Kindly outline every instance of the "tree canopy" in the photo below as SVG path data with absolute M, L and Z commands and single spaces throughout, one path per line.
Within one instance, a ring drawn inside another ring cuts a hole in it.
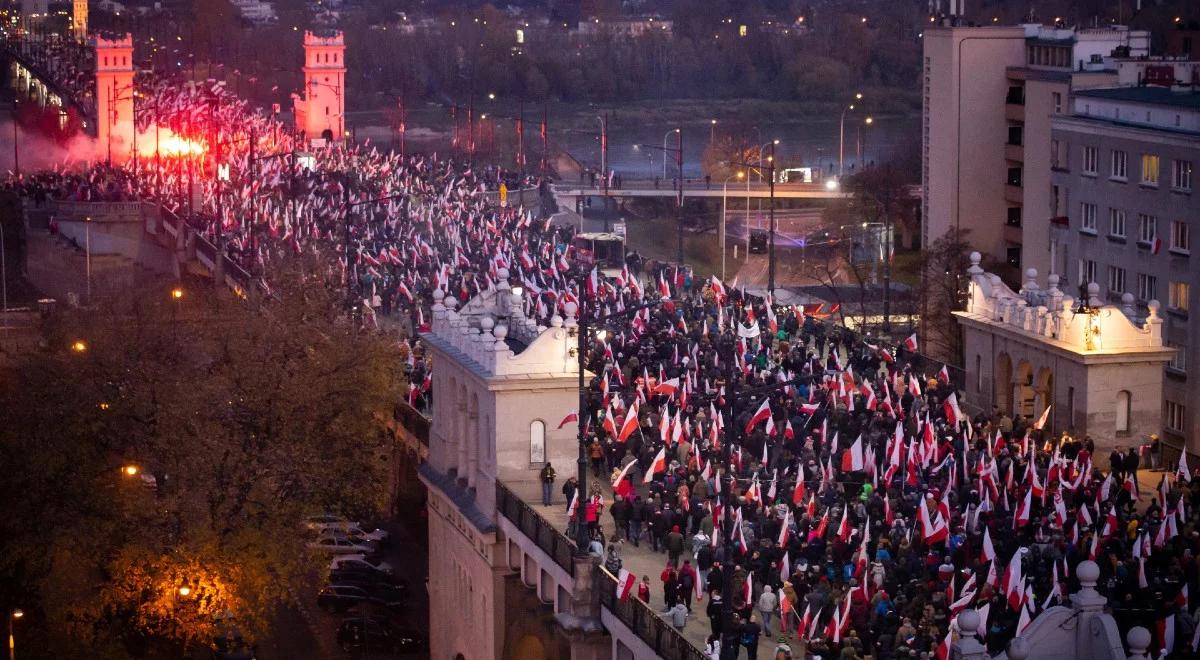
M 375 414 L 389 410 L 400 397 L 401 355 L 394 340 L 355 330 L 338 317 L 338 300 L 321 286 L 298 278 L 276 289 L 285 302 L 242 300 L 226 292 L 187 289 L 177 299 L 169 287 L 154 286 L 128 291 L 92 309 L 65 312 L 45 322 L 45 350 L 26 356 L 11 379 L 0 382 L 0 461 L 8 468 L 0 492 L 7 514 L 0 518 L 0 601 L 31 612 L 24 626 L 39 628 L 44 647 L 58 657 L 142 655 L 148 645 L 207 645 L 233 622 L 247 640 L 263 635 L 276 609 L 309 583 L 321 558 L 307 554 L 300 523 L 302 516 L 328 511 L 369 518 L 384 509 L 390 470 L 380 457 L 388 447 Z

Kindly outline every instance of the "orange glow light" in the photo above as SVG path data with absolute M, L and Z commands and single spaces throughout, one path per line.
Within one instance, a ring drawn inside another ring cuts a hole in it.
M 206 147 L 203 143 L 183 138 L 167 128 L 162 127 L 157 130 L 157 137 L 153 128 L 139 135 L 138 147 L 141 156 L 146 158 L 153 157 L 157 151 L 160 156 L 170 158 L 201 155 L 205 153 Z

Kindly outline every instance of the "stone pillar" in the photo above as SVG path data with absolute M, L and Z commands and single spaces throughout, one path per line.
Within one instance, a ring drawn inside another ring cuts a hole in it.
M 956 646 L 960 660 L 989 660 L 986 646 L 979 642 L 977 638 L 980 621 L 979 613 L 972 609 L 967 609 L 960 613 L 957 620 L 961 636 Z
M 556 614 L 555 619 L 570 642 L 571 648 L 571 660 L 598 660 L 610 658 L 611 653 L 611 639 L 604 629 L 600 619 L 600 595 L 598 589 L 602 583 L 599 578 L 599 559 L 587 554 L 575 554 L 572 558 L 574 565 L 574 581 L 571 587 L 570 609 Z

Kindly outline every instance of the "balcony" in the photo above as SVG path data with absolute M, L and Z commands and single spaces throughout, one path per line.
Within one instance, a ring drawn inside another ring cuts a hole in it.
M 1025 110 L 1023 104 L 1014 104 L 1010 103 L 1005 105 L 1005 120 L 1012 122 L 1023 122 L 1025 118 Z
M 1023 204 L 1023 189 L 1019 186 L 1010 184 L 1006 184 L 1004 194 L 1006 202 L 1013 204 Z
M 1022 229 L 1020 226 L 1016 226 L 1005 224 L 1002 228 L 1002 237 L 1006 242 L 1019 245 L 1023 242 Z
M 1006 143 L 1004 146 L 1004 152 L 1006 160 L 1017 162 L 1023 162 L 1023 146 L 1019 144 Z

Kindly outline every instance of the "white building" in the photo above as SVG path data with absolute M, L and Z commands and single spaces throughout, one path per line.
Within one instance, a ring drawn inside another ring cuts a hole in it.
M 971 399 L 1035 419 L 1052 405 L 1045 430 L 1054 435 L 1063 430 L 1090 435 L 1096 443 L 1096 456 L 1106 457 L 1113 446 L 1140 443 L 1151 433 L 1160 433 L 1164 366 L 1176 351 L 1163 344 L 1163 324 L 1157 301 L 1150 301 L 1145 318 L 1136 313 L 1131 295 L 1118 306 L 1103 303 L 1098 285 L 1090 284 L 1084 304 L 1059 288 L 1059 276 L 1051 274 L 1043 287 L 1038 283 L 1036 270 L 1029 269 L 1020 292 L 1014 292 L 995 275 L 980 268 L 980 253 L 971 253 L 970 280 L 966 310 L 954 313 L 964 332 L 964 354 L 967 377 L 966 390 Z

